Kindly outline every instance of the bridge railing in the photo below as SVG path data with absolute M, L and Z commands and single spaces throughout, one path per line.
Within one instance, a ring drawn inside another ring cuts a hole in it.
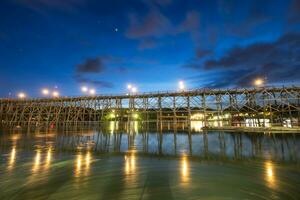
M 293 85 L 288 87 L 284 86 L 279 87 L 273 86 L 256 87 L 240 88 L 230 88 L 226 89 L 206 88 L 196 88 L 181 90 L 168 90 L 144 92 L 128 93 L 114 93 L 108 94 L 86 95 L 75 95 L 71 96 L 49 97 L 38 97 L 22 99 L 14 98 L 0 98 L 0 101 L 19 100 L 28 100 L 32 101 L 37 100 L 54 100 L 75 98 L 107 98 L 120 97 L 124 98 L 129 97 L 154 96 L 165 95 L 176 95 L 180 96 L 181 95 L 197 93 L 198 94 L 205 93 L 209 94 L 220 93 L 234 93 L 253 92 L 257 93 L 265 91 L 279 91 L 284 89 L 291 90 L 300 90 L 300 86 L 295 86 Z

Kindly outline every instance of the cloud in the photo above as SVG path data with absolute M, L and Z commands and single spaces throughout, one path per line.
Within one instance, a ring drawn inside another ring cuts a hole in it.
M 205 69 L 228 68 L 250 68 L 261 67 L 268 63 L 275 63 L 288 64 L 292 65 L 299 54 L 300 48 L 300 33 L 288 33 L 279 38 L 277 41 L 270 43 L 257 43 L 244 47 L 235 47 L 231 49 L 222 57 L 218 59 L 211 59 L 207 61 L 204 66 Z
M 87 78 L 85 78 L 81 76 L 77 76 L 76 79 L 76 81 L 82 84 L 89 84 L 97 86 L 103 88 L 113 88 L 114 84 L 113 86 L 113 83 L 105 81 L 98 80 L 94 80 Z
M 185 64 L 183 66 L 184 68 L 188 68 L 192 69 L 199 70 L 202 63 L 212 55 L 213 55 L 213 51 L 209 49 L 206 49 L 196 48 L 194 57 Z
M 130 25 L 126 35 L 129 38 L 135 39 L 139 38 L 152 37 L 159 37 L 170 33 L 170 32 L 173 28 L 171 23 L 168 18 L 164 16 L 161 12 L 156 9 L 152 9 L 144 18 L 144 19 L 140 20 L 140 17 L 136 15 L 130 15 L 129 19 L 130 23 Z
M 210 55 L 214 52 L 211 51 L 213 50 L 203 49 L 198 48 L 197 50 L 196 48 L 196 58 L 200 59 Z
M 135 67 L 129 67 L 126 65 L 135 64 L 141 64 L 139 63 L 148 64 L 157 64 L 155 60 L 149 60 L 143 59 L 136 57 L 131 57 L 125 59 L 121 57 L 110 55 L 100 55 L 102 56 L 90 57 L 85 59 L 79 64 L 75 65 L 74 78 L 77 82 L 82 83 L 88 84 L 95 85 L 99 87 L 111 88 L 115 85 L 113 83 L 101 80 L 100 81 L 102 75 L 107 75 L 111 76 L 111 74 L 121 74 L 128 73 L 129 69 L 131 70 Z
M 177 31 L 177 32 L 182 33 L 180 32 L 185 32 L 190 33 L 195 42 L 197 42 L 198 43 L 200 39 L 200 15 L 197 11 L 191 10 L 193 11 L 189 11 L 186 13 L 186 17 L 184 21 L 178 26 Z
M 89 75 L 105 73 L 103 72 L 108 68 L 104 65 L 104 61 L 106 60 L 110 60 L 115 61 L 116 59 L 115 57 L 109 56 L 101 56 L 93 58 L 88 58 L 86 59 L 81 63 L 77 65 L 76 66 L 75 74 L 74 77 L 77 82 L 82 83 L 95 85 L 99 87 L 111 88 L 113 85 L 112 83 L 100 80 L 94 80 L 85 76 Z
M 97 58 L 88 58 L 82 63 L 77 65 L 76 68 L 76 72 L 79 73 L 99 73 L 104 71 L 105 69 L 105 67 L 101 58 L 99 57 L 95 57 Z
M 187 11 L 184 19 L 179 23 L 174 23 L 155 6 L 151 6 L 149 12 L 144 16 L 140 16 L 132 13 L 129 17 L 129 27 L 127 31 L 126 30 L 126 35 L 128 38 L 138 40 L 140 43 L 138 48 L 142 50 L 147 49 L 154 48 L 158 46 L 158 40 L 162 40 L 164 36 L 175 36 L 184 33 L 189 33 L 195 42 L 199 43 L 200 37 L 200 16 L 198 12 L 193 10 Z
M 196 65 L 197 64 L 192 65 L 193 68 L 203 72 L 215 72 L 219 77 L 207 85 L 216 86 L 239 86 L 246 87 L 252 84 L 253 79 L 260 77 L 268 79 L 268 83 L 279 83 L 300 82 L 300 33 L 287 33 L 273 42 L 262 42 L 256 43 L 243 47 L 234 47 L 222 56 L 218 58 L 211 58 L 207 60 L 202 64 Z
M 266 24 L 273 21 L 278 20 L 274 18 L 274 10 L 281 6 L 280 1 L 264 0 L 265 1 L 257 0 L 246 1 L 224 0 L 220 0 L 218 3 L 218 7 L 219 13 L 222 17 L 222 23 L 224 23 L 224 26 L 221 26 L 222 30 L 219 30 L 231 36 L 243 38 L 248 38 L 256 34 L 255 30 L 259 29 L 257 28 L 265 29 L 267 28 Z
M 146 14 L 142 16 L 140 14 L 134 13 L 130 13 L 129 16 L 129 27 L 126 32 L 126 36 L 131 39 L 139 39 L 148 37 L 157 38 L 158 38 L 165 35 L 171 34 L 174 29 L 173 25 L 170 19 L 165 15 L 163 13 L 160 9 L 161 7 L 165 7 L 170 5 L 172 2 L 172 0 L 151 0 L 147 1 L 143 1 L 143 2 L 148 10 L 147 14 Z

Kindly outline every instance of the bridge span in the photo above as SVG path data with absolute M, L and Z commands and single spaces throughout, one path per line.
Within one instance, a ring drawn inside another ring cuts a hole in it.
M 142 93 L 125 95 L 109 95 L 93 96 L 71 97 L 47 98 L 25 99 L 0 99 L 0 120 L 2 124 L 11 124 L 15 125 L 28 124 L 58 124 L 62 123 L 75 124 L 82 122 L 123 121 L 171 121 L 175 122 L 182 121 L 189 123 L 193 121 L 200 121 L 202 126 L 211 127 L 237 126 L 260 127 L 269 127 L 273 126 L 286 127 L 299 127 L 300 123 L 300 87 L 292 86 L 294 87 L 268 87 L 241 89 L 199 89 L 186 91 L 146 93 Z

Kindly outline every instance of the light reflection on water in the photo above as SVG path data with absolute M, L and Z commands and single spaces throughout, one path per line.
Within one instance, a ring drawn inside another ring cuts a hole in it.
M 85 176 L 89 175 L 90 171 L 91 160 L 91 156 L 90 152 L 86 152 L 85 159 Z
M 275 165 L 271 162 L 273 161 L 265 161 L 264 165 L 265 169 L 265 179 L 267 183 L 268 186 L 273 189 L 276 189 L 277 184 L 276 180 L 276 176 L 274 166 Z
M 46 170 L 49 169 L 51 163 L 52 153 L 52 149 L 50 146 L 47 151 L 47 155 L 46 159 L 45 168 Z
M 36 153 L 33 164 L 32 171 L 35 173 L 39 170 L 40 166 L 40 161 L 41 157 L 40 153 L 41 154 L 39 149 L 35 151 L 37 152 Z
M 203 127 L 204 127 L 204 122 L 200 121 L 191 121 L 191 129 L 198 132 L 201 132 Z
M 190 174 L 189 162 L 187 156 L 183 155 L 181 159 L 181 181 L 184 185 L 188 185 L 189 184 L 190 176 L 189 178 Z
M 128 155 L 125 155 L 124 157 L 125 163 L 124 168 L 125 180 L 126 184 L 131 185 L 135 183 L 137 178 L 137 170 L 136 161 L 136 157 L 134 152 L 133 152 Z
M 78 154 L 76 159 L 75 166 L 75 177 L 80 177 L 81 175 L 82 160 L 82 155 L 80 154 Z
M 86 176 L 90 175 L 90 166 L 92 162 L 92 156 L 90 152 L 88 151 L 87 151 L 84 156 L 80 151 L 77 155 L 75 159 L 75 164 L 74 175 L 76 177 Z
M 298 198 L 297 189 L 300 185 L 300 172 L 298 167 L 299 161 L 300 139 L 296 134 L 285 135 L 281 134 L 248 134 L 215 132 L 207 133 L 200 132 L 194 133 L 179 131 L 168 131 L 142 130 L 138 122 L 127 124 L 125 130 L 120 130 L 121 124 L 115 122 L 108 125 L 107 131 L 99 129 L 88 129 L 65 131 L 59 131 L 51 130 L 51 134 L 41 131 L 20 133 L 13 137 L 9 131 L 0 135 L 0 152 L 5 159 L 0 162 L 0 173 L 3 166 L 14 176 L 2 172 L 2 176 L 12 182 L 11 187 L 5 182 L 0 182 L 0 190 L 4 191 L 0 199 L 5 199 L 3 195 L 10 194 L 12 185 L 25 179 L 23 185 L 18 183 L 16 189 L 20 188 L 26 195 L 28 191 L 33 191 L 42 187 L 52 191 L 41 195 L 46 198 L 50 194 L 60 199 L 70 194 L 72 198 L 94 195 L 99 199 L 114 199 L 110 195 L 115 194 L 121 199 L 117 194 L 125 195 L 123 199 L 130 199 L 125 197 L 132 194 L 133 199 L 140 198 L 144 195 L 149 199 L 171 199 L 173 195 L 175 199 L 184 199 L 188 196 L 196 198 L 202 197 L 206 198 L 210 196 L 202 196 L 212 191 L 216 195 L 231 197 L 237 195 L 235 199 L 245 198 L 249 199 L 260 196 L 269 195 L 275 198 Z M 159 197 L 150 198 L 152 193 L 156 193 Z M 229 193 L 233 187 L 238 188 L 235 192 Z M 95 192 L 107 194 L 98 197 Z M 53 193 L 51 188 L 62 187 L 62 189 L 55 189 Z M 103 192 L 111 190 L 111 194 Z M 59 185 L 65 181 L 64 186 Z M 287 174 L 292 174 L 292 179 Z M 278 168 L 281 163 L 285 164 Z
M 10 151 L 10 156 L 8 166 L 8 170 L 12 170 L 13 169 L 16 158 L 16 148 L 17 147 L 13 146 L 11 152 Z

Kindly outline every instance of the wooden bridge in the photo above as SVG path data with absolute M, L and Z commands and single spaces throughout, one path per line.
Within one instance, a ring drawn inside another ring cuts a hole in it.
M 244 126 L 267 127 L 271 126 L 292 127 L 298 127 L 300 123 L 300 87 L 292 86 L 294 87 L 270 87 L 243 89 L 199 89 L 187 91 L 144 93 L 125 95 L 109 95 L 93 96 L 71 97 L 26 99 L 0 99 L 0 121 L 4 124 L 11 124 L 15 125 L 28 124 L 58 124 L 62 123 L 73 124 L 88 122 L 113 121 L 132 121 L 136 120 L 151 121 L 184 121 L 188 122 L 195 121 L 199 121 L 203 122 L 203 126 L 209 127 L 218 126 Z

